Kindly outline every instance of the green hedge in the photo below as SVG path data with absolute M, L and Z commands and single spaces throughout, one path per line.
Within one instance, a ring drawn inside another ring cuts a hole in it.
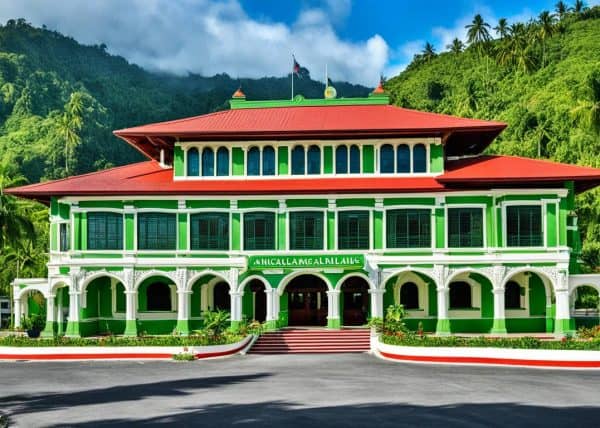
M 588 340 L 576 340 L 572 339 L 558 340 L 540 340 L 533 337 L 508 338 L 466 337 L 455 336 L 443 337 L 430 336 L 426 335 L 422 337 L 416 335 L 409 334 L 397 336 L 382 335 L 381 340 L 384 344 L 403 346 L 436 347 L 494 347 L 499 348 L 532 349 L 569 350 L 600 350 L 600 339 Z
M 19 336 L 13 335 L 0 338 L 0 346 L 33 347 L 74 346 L 114 346 L 118 347 L 129 346 L 203 346 L 229 344 L 241 341 L 244 337 L 243 335 L 231 334 L 226 334 L 217 338 L 205 335 L 177 336 L 164 336 L 130 337 L 109 336 L 98 338 L 71 338 L 65 337 L 32 339 L 25 336 Z

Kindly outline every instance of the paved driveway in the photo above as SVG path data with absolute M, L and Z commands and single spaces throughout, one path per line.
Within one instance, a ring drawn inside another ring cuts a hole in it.
M 400 426 L 560 426 L 597 425 L 600 415 L 600 371 L 589 372 L 510 368 L 450 366 L 406 364 L 383 361 L 366 354 L 334 355 L 238 356 L 226 359 L 188 363 L 164 362 L 68 362 L 37 363 L 31 362 L 0 363 L 0 411 L 10 416 L 10 426 L 32 427 L 43 426 L 72 426 L 85 427 L 159 425 L 216 427 L 229 426 L 301 426 L 307 428 L 329 427 Z

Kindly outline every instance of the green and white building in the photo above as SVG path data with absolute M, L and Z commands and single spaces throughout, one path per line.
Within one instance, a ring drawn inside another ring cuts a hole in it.
M 575 194 L 600 184 L 600 170 L 516 157 L 481 154 L 506 126 L 502 123 L 453 117 L 393 107 L 380 86 L 369 97 L 352 99 L 305 99 L 299 96 L 290 101 L 248 101 L 240 90 L 233 95 L 230 110 L 184 119 L 119 130 L 114 133 L 148 157 L 148 161 L 64 179 L 9 189 L 7 193 L 47 203 L 50 211 L 50 248 L 47 279 L 14 279 L 14 308 L 19 315 L 34 311 L 40 302 L 32 297 L 36 291 L 45 297 L 46 335 L 86 336 L 109 332 L 121 335 L 187 333 L 202 326 L 202 311 L 219 308 L 230 311 L 233 328 L 245 320 L 260 320 L 273 329 L 291 325 L 317 325 L 335 329 L 348 325 L 363 325 L 369 317 L 381 317 L 387 305 L 403 303 L 408 313 L 407 325 L 440 334 L 459 333 L 553 332 L 561 334 L 574 330 L 578 322 L 598 322 L 597 318 L 577 319 L 574 304 L 577 287 L 585 285 L 600 289 L 600 276 L 578 274 L 579 235 L 574 207 Z

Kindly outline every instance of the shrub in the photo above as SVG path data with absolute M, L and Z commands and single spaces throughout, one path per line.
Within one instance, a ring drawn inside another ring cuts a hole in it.
M 180 352 L 182 353 L 173 354 L 172 359 L 175 361 L 195 361 L 196 359 L 196 355 L 190 352 Z
M 596 326 L 588 327 L 580 327 L 577 332 L 577 336 L 582 339 L 600 339 L 600 325 L 594 325 Z
M 28 317 L 23 317 L 21 323 L 23 329 L 26 330 L 42 331 L 45 326 L 45 318 L 40 314 L 33 314 Z
M 204 311 L 202 315 L 203 320 L 204 324 L 204 329 L 216 339 L 222 336 L 224 331 L 226 331 L 230 324 L 230 314 L 226 311 L 218 310 L 216 311 Z

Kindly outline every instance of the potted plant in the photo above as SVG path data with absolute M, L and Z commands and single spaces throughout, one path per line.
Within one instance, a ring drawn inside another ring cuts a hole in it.
M 44 329 L 45 323 L 44 317 L 39 314 L 34 314 L 28 317 L 23 317 L 22 322 L 22 328 L 27 331 L 28 337 L 32 338 L 36 338 L 40 336 L 40 332 Z

